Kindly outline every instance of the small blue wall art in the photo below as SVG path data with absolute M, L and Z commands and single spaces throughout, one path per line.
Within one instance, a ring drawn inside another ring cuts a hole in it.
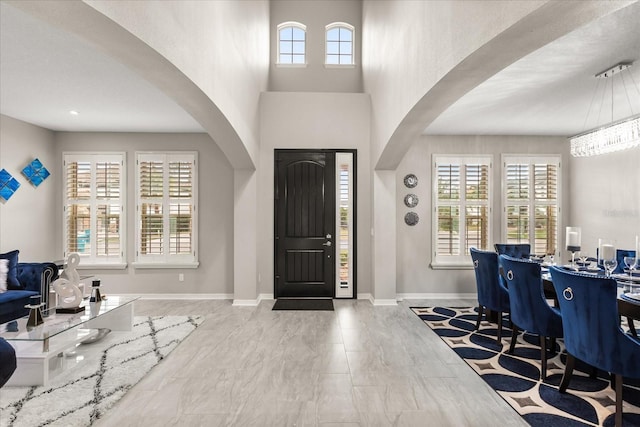
M 50 176 L 49 171 L 44 167 L 40 161 L 36 158 L 28 165 L 22 170 L 23 175 L 37 188 L 46 178 Z
M 20 186 L 20 183 L 8 172 L 3 168 L 0 172 L 0 197 L 6 201 L 8 201 L 15 192 Z

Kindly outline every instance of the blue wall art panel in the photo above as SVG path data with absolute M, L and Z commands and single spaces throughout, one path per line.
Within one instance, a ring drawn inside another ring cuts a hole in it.
M 37 188 L 46 178 L 50 176 L 49 171 L 44 167 L 40 161 L 36 158 L 28 165 L 21 171 L 29 181 Z
M 8 201 L 15 192 L 20 186 L 20 183 L 9 173 L 3 168 L 0 172 L 0 197 L 6 201 Z

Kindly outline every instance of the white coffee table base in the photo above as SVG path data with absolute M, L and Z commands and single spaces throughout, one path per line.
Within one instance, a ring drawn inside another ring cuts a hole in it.
M 49 380 L 63 370 L 61 353 L 72 348 L 93 335 L 95 329 L 106 328 L 116 331 L 132 331 L 134 303 L 129 303 L 112 310 L 83 324 L 81 328 L 75 328 L 55 336 L 47 341 L 9 341 L 16 351 L 17 367 L 5 386 L 48 386 Z M 44 350 L 48 347 L 48 351 Z

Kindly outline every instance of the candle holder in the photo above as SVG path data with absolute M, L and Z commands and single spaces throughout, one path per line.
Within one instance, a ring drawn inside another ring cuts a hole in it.
M 34 327 L 44 323 L 41 307 L 45 304 L 41 302 L 41 295 L 30 296 L 30 303 L 24 307 L 30 309 L 28 318 L 27 323 L 28 328 Z
M 98 302 L 102 301 L 102 299 L 99 287 L 100 287 L 100 280 L 93 280 L 92 283 L 92 291 L 90 299 L 90 302 Z
M 601 263 L 602 261 L 602 267 L 604 268 L 606 277 L 610 277 L 612 272 L 616 269 L 617 265 L 616 250 L 616 246 L 614 241 L 606 239 L 600 239 L 599 241 L 598 258 Z
M 575 253 L 581 251 L 581 227 L 566 227 L 566 247 L 567 251 L 571 252 L 571 264 L 572 268 L 576 268 L 575 259 Z

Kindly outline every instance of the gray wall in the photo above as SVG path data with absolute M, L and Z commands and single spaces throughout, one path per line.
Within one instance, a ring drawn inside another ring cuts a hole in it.
M 361 42 L 362 36 L 362 0 L 342 0 L 338 1 L 328 0 L 301 1 L 285 0 L 271 0 L 270 5 L 270 48 L 269 91 L 333 92 L 362 92 Z M 355 68 L 328 68 L 324 67 L 325 43 L 325 26 L 334 22 L 345 22 L 355 26 Z M 295 67 L 279 67 L 275 65 L 277 58 L 277 27 L 281 22 L 294 21 L 304 24 L 307 28 L 306 41 L 306 56 L 307 66 L 303 68 Z
M 261 94 L 261 148 L 260 167 L 258 171 L 258 272 L 260 277 L 259 292 L 265 294 L 273 294 L 273 254 L 274 242 L 273 238 L 274 196 L 274 149 L 297 148 L 336 149 L 357 149 L 357 218 L 358 234 L 357 277 L 358 294 L 369 293 L 371 280 L 371 177 L 369 143 L 369 97 L 363 94 L 270 92 Z
M 500 160 L 502 154 L 562 154 L 562 196 L 566 207 L 572 202 L 569 196 L 569 175 L 566 165 L 568 157 L 568 144 L 565 138 L 556 137 L 506 136 L 423 136 L 414 143 L 401 162 L 397 170 L 396 204 L 397 208 L 397 293 L 402 294 L 430 294 L 475 293 L 475 277 L 472 269 L 444 270 L 434 270 L 430 268 L 432 248 L 432 154 L 480 154 L 493 156 L 492 240 L 492 244 L 500 241 L 501 213 L 501 186 L 495 184 L 501 182 L 501 173 Z M 404 204 L 404 197 L 408 192 L 403 183 L 403 177 L 409 173 L 413 173 L 419 177 L 419 185 L 410 191 L 419 197 L 419 204 L 412 210 L 418 213 L 420 220 L 417 225 L 411 227 L 404 224 L 404 216 L 408 209 Z M 564 239 L 564 227 L 568 219 L 568 209 L 564 209 L 561 215 L 561 230 L 559 234 L 560 241 Z
M 611 239 L 619 249 L 634 249 L 636 235 L 640 236 L 640 146 L 633 149 L 592 157 L 570 158 L 570 181 L 572 190 L 568 199 L 570 211 L 570 225 L 581 227 L 583 248 L 594 257 L 598 239 Z
M 16 249 L 20 250 L 19 260 L 23 262 L 36 262 L 56 260 L 62 258 L 62 251 L 56 243 L 56 233 L 61 225 L 56 220 L 55 209 L 60 183 L 59 172 L 61 161 L 55 149 L 53 132 L 0 114 L 0 169 L 4 168 L 20 182 L 21 186 L 10 200 L 0 204 L 0 249 L 2 253 Z M 52 175 L 36 188 L 27 181 L 20 171 L 35 158 L 38 158 Z
M 216 144 L 205 134 L 96 133 L 74 133 L 62 132 L 55 135 L 56 156 L 61 159 L 63 152 L 80 151 L 125 151 L 127 163 L 127 261 L 130 265 L 124 270 L 84 270 L 81 274 L 93 274 L 101 278 L 105 293 L 194 294 L 233 294 L 233 170 Z M 135 253 L 135 151 L 161 151 L 185 150 L 198 152 L 198 208 L 199 230 L 198 249 L 200 266 L 196 269 L 136 269 L 131 266 Z M 57 188 L 56 199 L 56 241 L 62 253 L 62 188 Z M 180 273 L 184 273 L 184 281 L 180 283 L 178 279 Z M 60 169 L 51 172 L 61 174 Z
M 214 1 L 87 1 L 90 5 L 142 40 L 168 60 L 198 86 L 224 115 L 216 118 L 215 110 L 198 104 L 201 100 L 194 97 L 182 100 L 184 107 L 202 123 L 211 135 L 219 134 L 218 139 L 230 136 L 218 133 L 225 128 L 224 119 L 229 121 L 255 163 L 258 151 L 258 101 L 261 92 L 267 89 L 269 65 L 269 50 L 265 41 L 269 35 L 269 2 L 265 0 L 218 0 Z M 145 76 L 154 77 L 163 70 L 154 69 L 152 64 L 145 64 L 138 71 Z M 153 83 L 164 89 L 173 81 L 169 73 Z M 106 45 L 116 42 L 114 49 L 119 50 L 118 39 L 100 41 Z M 226 150 L 235 150 L 227 141 L 215 141 L 226 146 Z M 194 115 L 195 111 L 209 114 L 203 118 Z M 210 120 L 217 120 L 217 126 L 207 127 Z

